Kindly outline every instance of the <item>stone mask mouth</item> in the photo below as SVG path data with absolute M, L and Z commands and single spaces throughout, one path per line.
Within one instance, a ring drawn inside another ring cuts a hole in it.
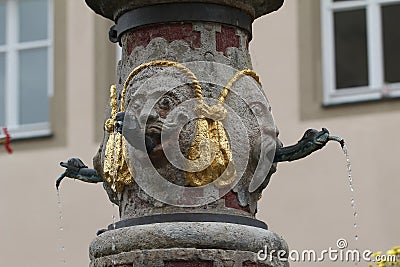
M 165 149 L 169 149 L 172 143 L 174 143 L 178 137 L 176 135 L 176 125 L 180 122 L 175 121 L 172 123 L 168 121 L 161 118 L 156 119 L 158 120 L 148 121 L 146 125 L 144 134 L 147 153 L 151 159 L 161 160 L 165 158 Z
M 146 127 L 145 134 L 149 136 L 157 137 L 161 137 L 161 133 L 164 125 L 164 122 L 160 120 L 158 120 L 152 123 L 147 124 Z
M 163 153 L 163 149 L 161 141 L 161 136 L 162 132 L 165 127 L 164 122 L 164 121 L 159 119 L 152 122 L 148 122 L 146 125 L 145 132 L 145 138 L 146 150 L 149 156 L 151 156 L 155 154 L 158 154 Z

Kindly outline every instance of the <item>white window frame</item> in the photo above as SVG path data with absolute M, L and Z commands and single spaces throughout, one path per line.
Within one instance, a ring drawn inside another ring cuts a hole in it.
M 20 108 L 19 97 L 18 56 L 18 51 L 26 49 L 41 48 L 47 48 L 48 54 L 47 61 L 48 73 L 47 90 L 48 102 L 53 94 L 53 77 L 54 73 L 53 52 L 53 29 L 54 21 L 53 0 L 48 0 L 48 36 L 46 40 L 31 41 L 23 42 L 18 41 L 19 28 L 18 7 L 18 0 L 5 0 L 6 6 L 6 45 L 0 45 L 0 52 L 4 52 L 6 58 L 5 89 L 5 125 L 8 129 L 13 139 L 31 138 L 35 137 L 51 135 L 50 120 L 50 110 L 49 113 L 49 122 L 26 124 L 19 124 L 19 112 Z
M 323 91 L 323 105 L 331 105 L 356 102 L 376 100 L 388 98 L 400 97 L 400 83 L 395 83 L 385 84 L 384 79 L 383 44 L 382 34 L 381 5 L 400 3 L 400 0 L 360 0 L 333 2 L 333 0 L 321 0 L 321 20 L 322 42 Z M 361 7 L 365 7 L 366 13 L 368 72 L 369 81 L 367 86 L 338 89 L 336 89 L 336 83 L 334 33 L 334 11 L 353 10 Z

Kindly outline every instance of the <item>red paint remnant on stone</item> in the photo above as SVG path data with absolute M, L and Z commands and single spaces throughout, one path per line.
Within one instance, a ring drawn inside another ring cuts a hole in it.
M 211 261 L 165 261 L 164 264 L 165 267 L 213 267 L 213 262 Z
M 240 37 L 236 34 L 236 30 L 235 28 L 222 25 L 221 28 L 221 32 L 217 32 L 216 35 L 216 50 L 219 52 L 223 52 L 226 56 L 226 52 L 227 48 L 232 47 L 240 48 Z
M 163 38 L 169 42 L 176 40 L 182 40 L 188 43 L 191 48 L 199 48 L 201 45 L 200 36 L 200 32 L 193 30 L 193 25 L 189 23 L 171 23 L 167 24 L 163 24 L 153 25 L 134 30 L 128 33 L 127 40 L 127 51 L 129 56 L 135 47 L 140 46 L 147 46 L 152 39 L 159 37 Z
M 232 191 L 229 191 L 223 198 L 225 201 L 225 206 L 229 208 L 232 208 L 248 212 L 250 213 L 250 209 L 249 206 L 244 207 L 240 206 L 237 196 L 237 194 Z

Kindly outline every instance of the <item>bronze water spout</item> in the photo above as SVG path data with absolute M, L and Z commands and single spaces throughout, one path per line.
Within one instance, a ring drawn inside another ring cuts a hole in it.
M 322 148 L 330 141 L 336 141 L 340 143 L 343 148 L 344 143 L 343 139 L 337 136 L 330 135 L 329 131 L 325 128 L 321 128 L 323 129 L 320 131 L 313 129 L 309 129 L 304 133 L 303 137 L 299 140 L 297 144 L 290 146 L 277 148 L 275 154 L 274 158 L 274 162 L 294 161 L 305 157 Z

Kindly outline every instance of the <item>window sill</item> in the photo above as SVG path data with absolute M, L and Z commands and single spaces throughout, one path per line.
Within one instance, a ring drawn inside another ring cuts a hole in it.
M 12 141 L 14 141 L 32 139 L 47 137 L 51 137 L 53 135 L 49 123 L 36 123 L 38 124 L 21 125 L 23 126 L 13 127 L 9 127 L 8 130 L 10 134 Z M 0 138 L 5 136 L 2 135 L 1 134 Z
M 395 99 L 400 98 L 400 83 L 387 85 L 383 88 L 373 89 L 365 87 L 362 87 L 350 89 L 342 89 L 330 94 L 325 96 L 322 106 L 324 107 L 337 106 L 337 105 L 350 104 L 366 102 L 378 101 Z

